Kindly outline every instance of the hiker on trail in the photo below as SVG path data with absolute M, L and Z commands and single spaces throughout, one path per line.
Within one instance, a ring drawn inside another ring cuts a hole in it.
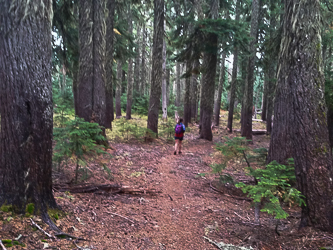
M 179 118 L 177 123 L 175 127 L 175 146 L 174 155 L 176 155 L 178 149 L 178 154 L 181 154 L 181 146 L 183 138 L 185 131 L 185 126 L 186 125 L 182 124 L 183 120 L 182 118 Z

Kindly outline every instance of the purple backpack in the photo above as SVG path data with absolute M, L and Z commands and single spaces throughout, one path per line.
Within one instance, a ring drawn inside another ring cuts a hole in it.
M 181 134 L 183 132 L 183 128 L 181 124 L 177 124 L 175 128 L 175 133 L 177 134 Z

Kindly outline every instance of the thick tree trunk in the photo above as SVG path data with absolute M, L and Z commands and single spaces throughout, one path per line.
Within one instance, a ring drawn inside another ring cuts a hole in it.
M 221 102 L 221 97 L 225 80 L 225 65 L 226 53 L 224 52 L 223 51 L 222 56 L 221 64 L 220 75 L 219 84 L 217 92 L 217 98 L 215 104 L 214 111 L 215 109 L 214 117 L 216 127 L 217 126 L 219 126 L 219 121 Z
M 193 63 L 193 68 L 191 76 L 191 91 L 190 95 L 191 111 L 191 118 L 197 119 L 198 107 L 198 77 L 200 64 L 199 60 L 195 60 Z
M 153 49 L 152 67 L 151 84 L 151 91 L 149 104 L 147 128 L 150 129 L 158 135 L 158 116 L 160 108 L 161 89 L 162 79 L 162 57 L 163 45 L 164 23 L 164 0 L 154 0 L 154 26 Z
M 254 73 L 255 68 L 256 52 L 256 48 L 258 32 L 259 14 L 259 0 L 252 0 L 251 22 L 251 26 L 250 37 L 252 38 L 249 48 L 250 56 L 248 61 L 247 76 L 245 87 L 244 111 L 242 119 L 241 130 L 241 135 L 249 140 L 252 140 L 252 120 L 253 98 L 253 87 L 255 78 Z
M 130 57 L 128 61 L 127 83 L 127 98 L 126 115 L 126 119 L 131 119 L 132 102 L 133 96 L 133 59 Z M 128 4 L 128 32 L 131 34 L 133 32 L 132 13 L 131 8 L 131 4 Z M 131 52 L 133 51 L 131 44 L 128 44 L 129 47 Z
M 105 51 L 106 47 L 105 40 L 105 34 L 106 30 L 105 21 L 105 1 L 103 0 L 90 1 L 82 0 L 79 4 L 80 19 L 79 36 L 80 55 L 79 62 L 79 84 L 78 88 L 79 100 L 78 115 L 88 121 L 93 121 L 105 127 Z
M 38 210 L 45 216 L 48 208 L 57 208 L 52 191 L 52 139 L 53 119 L 51 69 L 51 34 L 52 12 L 52 0 L 34 1 L 28 4 L 24 1 L 0 1 L 0 77 L 1 81 L 0 102 L 1 129 L 0 136 L 0 205 L 12 205 L 17 212 L 24 212 L 27 204 L 34 203 L 36 211 Z
M 186 74 L 187 76 L 185 80 L 185 84 L 184 99 L 184 123 L 185 127 L 188 127 L 189 122 L 190 124 L 191 116 L 191 104 L 190 100 L 191 82 L 191 78 L 190 74 Z M 191 67 L 192 63 L 189 59 L 186 63 L 186 72 L 191 72 Z
M 233 51 L 234 56 L 233 60 L 232 77 L 230 85 L 230 97 L 228 115 L 228 122 L 227 127 L 230 133 L 232 133 L 233 117 L 234 113 L 235 99 L 236 94 L 237 78 L 238 57 L 238 46 L 234 47 L 234 53 Z M 240 1 L 242 0 L 236 0 L 236 15 L 235 20 L 238 21 L 239 21 L 240 17 Z
M 164 38 L 163 41 L 163 48 L 162 55 L 163 59 L 162 66 L 162 75 L 163 73 L 162 80 L 162 118 L 163 120 L 167 120 L 167 91 L 166 74 L 166 43 Z M 165 25 L 164 23 L 164 27 L 165 29 Z
M 176 62 L 176 93 L 175 106 L 179 107 L 180 105 L 181 88 L 180 83 L 180 63 L 178 62 Z
M 115 95 L 116 103 L 116 118 L 120 118 L 122 116 L 121 105 L 121 99 L 122 81 L 122 63 L 121 59 L 118 59 L 117 66 L 117 73 L 116 90 L 116 97 Z
M 276 160 L 280 163 L 284 163 L 289 156 L 295 159 L 295 171 L 298 188 L 305 197 L 306 206 L 302 207 L 301 226 L 313 226 L 322 230 L 333 231 L 333 219 L 332 200 L 333 196 L 332 175 L 332 157 L 329 143 L 326 116 L 326 107 L 323 94 L 324 80 L 322 69 L 320 13 L 320 2 L 312 0 L 297 1 L 293 0 L 285 0 L 285 11 L 283 29 L 278 70 L 278 82 L 276 93 L 274 111 L 274 127 L 271 138 L 268 161 Z
M 105 127 L 110 129 L 112 128 L 112 124 L 110 123 L 114 120 L 114 116 L 113 93 L 113 85 L 114 81 L 113 77 L 113 73 L 112 66 L 113 68 L 114 38 L 114 22 L 115 4 L 115 0 L 107 0 L 107 5 L 108 13 L 107 18 L 106 47 L 106 114 L 105 118 L 106 122 Z

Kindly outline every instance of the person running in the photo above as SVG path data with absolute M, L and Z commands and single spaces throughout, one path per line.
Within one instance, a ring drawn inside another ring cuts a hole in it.
M 175 146 L 174 155 L 176 155 L 178 149 L 178 154 L 181 154 L 181 146 L 183 138 L 185 131 L 185 126 L 186 125 L 182 124 L 183 120 L 182 118 L 179 118 L 177 123 L 175 127 Z

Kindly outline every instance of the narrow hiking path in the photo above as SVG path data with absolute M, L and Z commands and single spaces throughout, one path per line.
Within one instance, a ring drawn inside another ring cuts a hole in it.
M 257 249 L 316 249 L 317 245 L 323 246 L 331 244 L 327 235 L 309 228 L 301 232 L 297 231 L 300 215 L 300 209 L 296 207 L 286 208 L 291 216 L 287 219 L 279 222 L 279 236 L 275 231 L 277 221 L 270 216 L 261 212 L 261 225 L 254 225 L 254 212 L 249 201 L 240 190 L 230 185 L 219 185 L 214 174 L 198 177 L 198 173 L 211 172 L 210 164 L 219 162 L 220 156 L 214 148 L 216 142 L 223 141 L 225 136 L 240 136 L 236 134 L 229 135 L 224 128 L 226 123 L 222 119 L 220 128 L 214 130 L 214 142 L 197 139 L 198 131 L 196 126 L 191 126 L 191 132 L 186 134 L 181 155 L 173 155 L 173 142 L 159 139 L 149 143 L 132 140 L 126 142 L 120 141 L 112 143 L 113 151 L 110 151 L 114 158 L 101 157 L 88 166 L 88 178 L 81 181 L 82 183 L 119 185 L 137 189 L 158 190 L 154 194 L 144 193 L 135 195 L 128 193 L 86 193 L 54 192 L 55 198 L 64 211 L 63 215 L 51 215 L 60 229 L 65 232 L 86 239 L 86 241 L 60 240 L 45 239 L 45 235 L 41 231 L 32 229 L 30 219 L 25 217 L 14 217 L 9 213 L 0 212 L 0 236 L 4 239 L 15 239 L 20 233 L 27 248 L 17 246 L 13 249 L 41 249 L 45 248 L 62 249 L 121 249 L 159 250 L 174 249 L 185 250 L 189 249 L 208 250 L 218 249 L 204 238 L 205 236 L 214 241 Z M 70 185 L 73 179 L 75 166 L 70 165 L 62 171 L 54 174 L 54 183 Z M 237 164 L 226 170 L 238 180 L 249 178 Z M 268 147 L 269 137 L 262 135 L 254 137 L 254 147 Z M 31 218 L 48 232 L 53 234 L 37 216 Z M 102 168 L 103 164 L 108 167 L 109 172 Z

